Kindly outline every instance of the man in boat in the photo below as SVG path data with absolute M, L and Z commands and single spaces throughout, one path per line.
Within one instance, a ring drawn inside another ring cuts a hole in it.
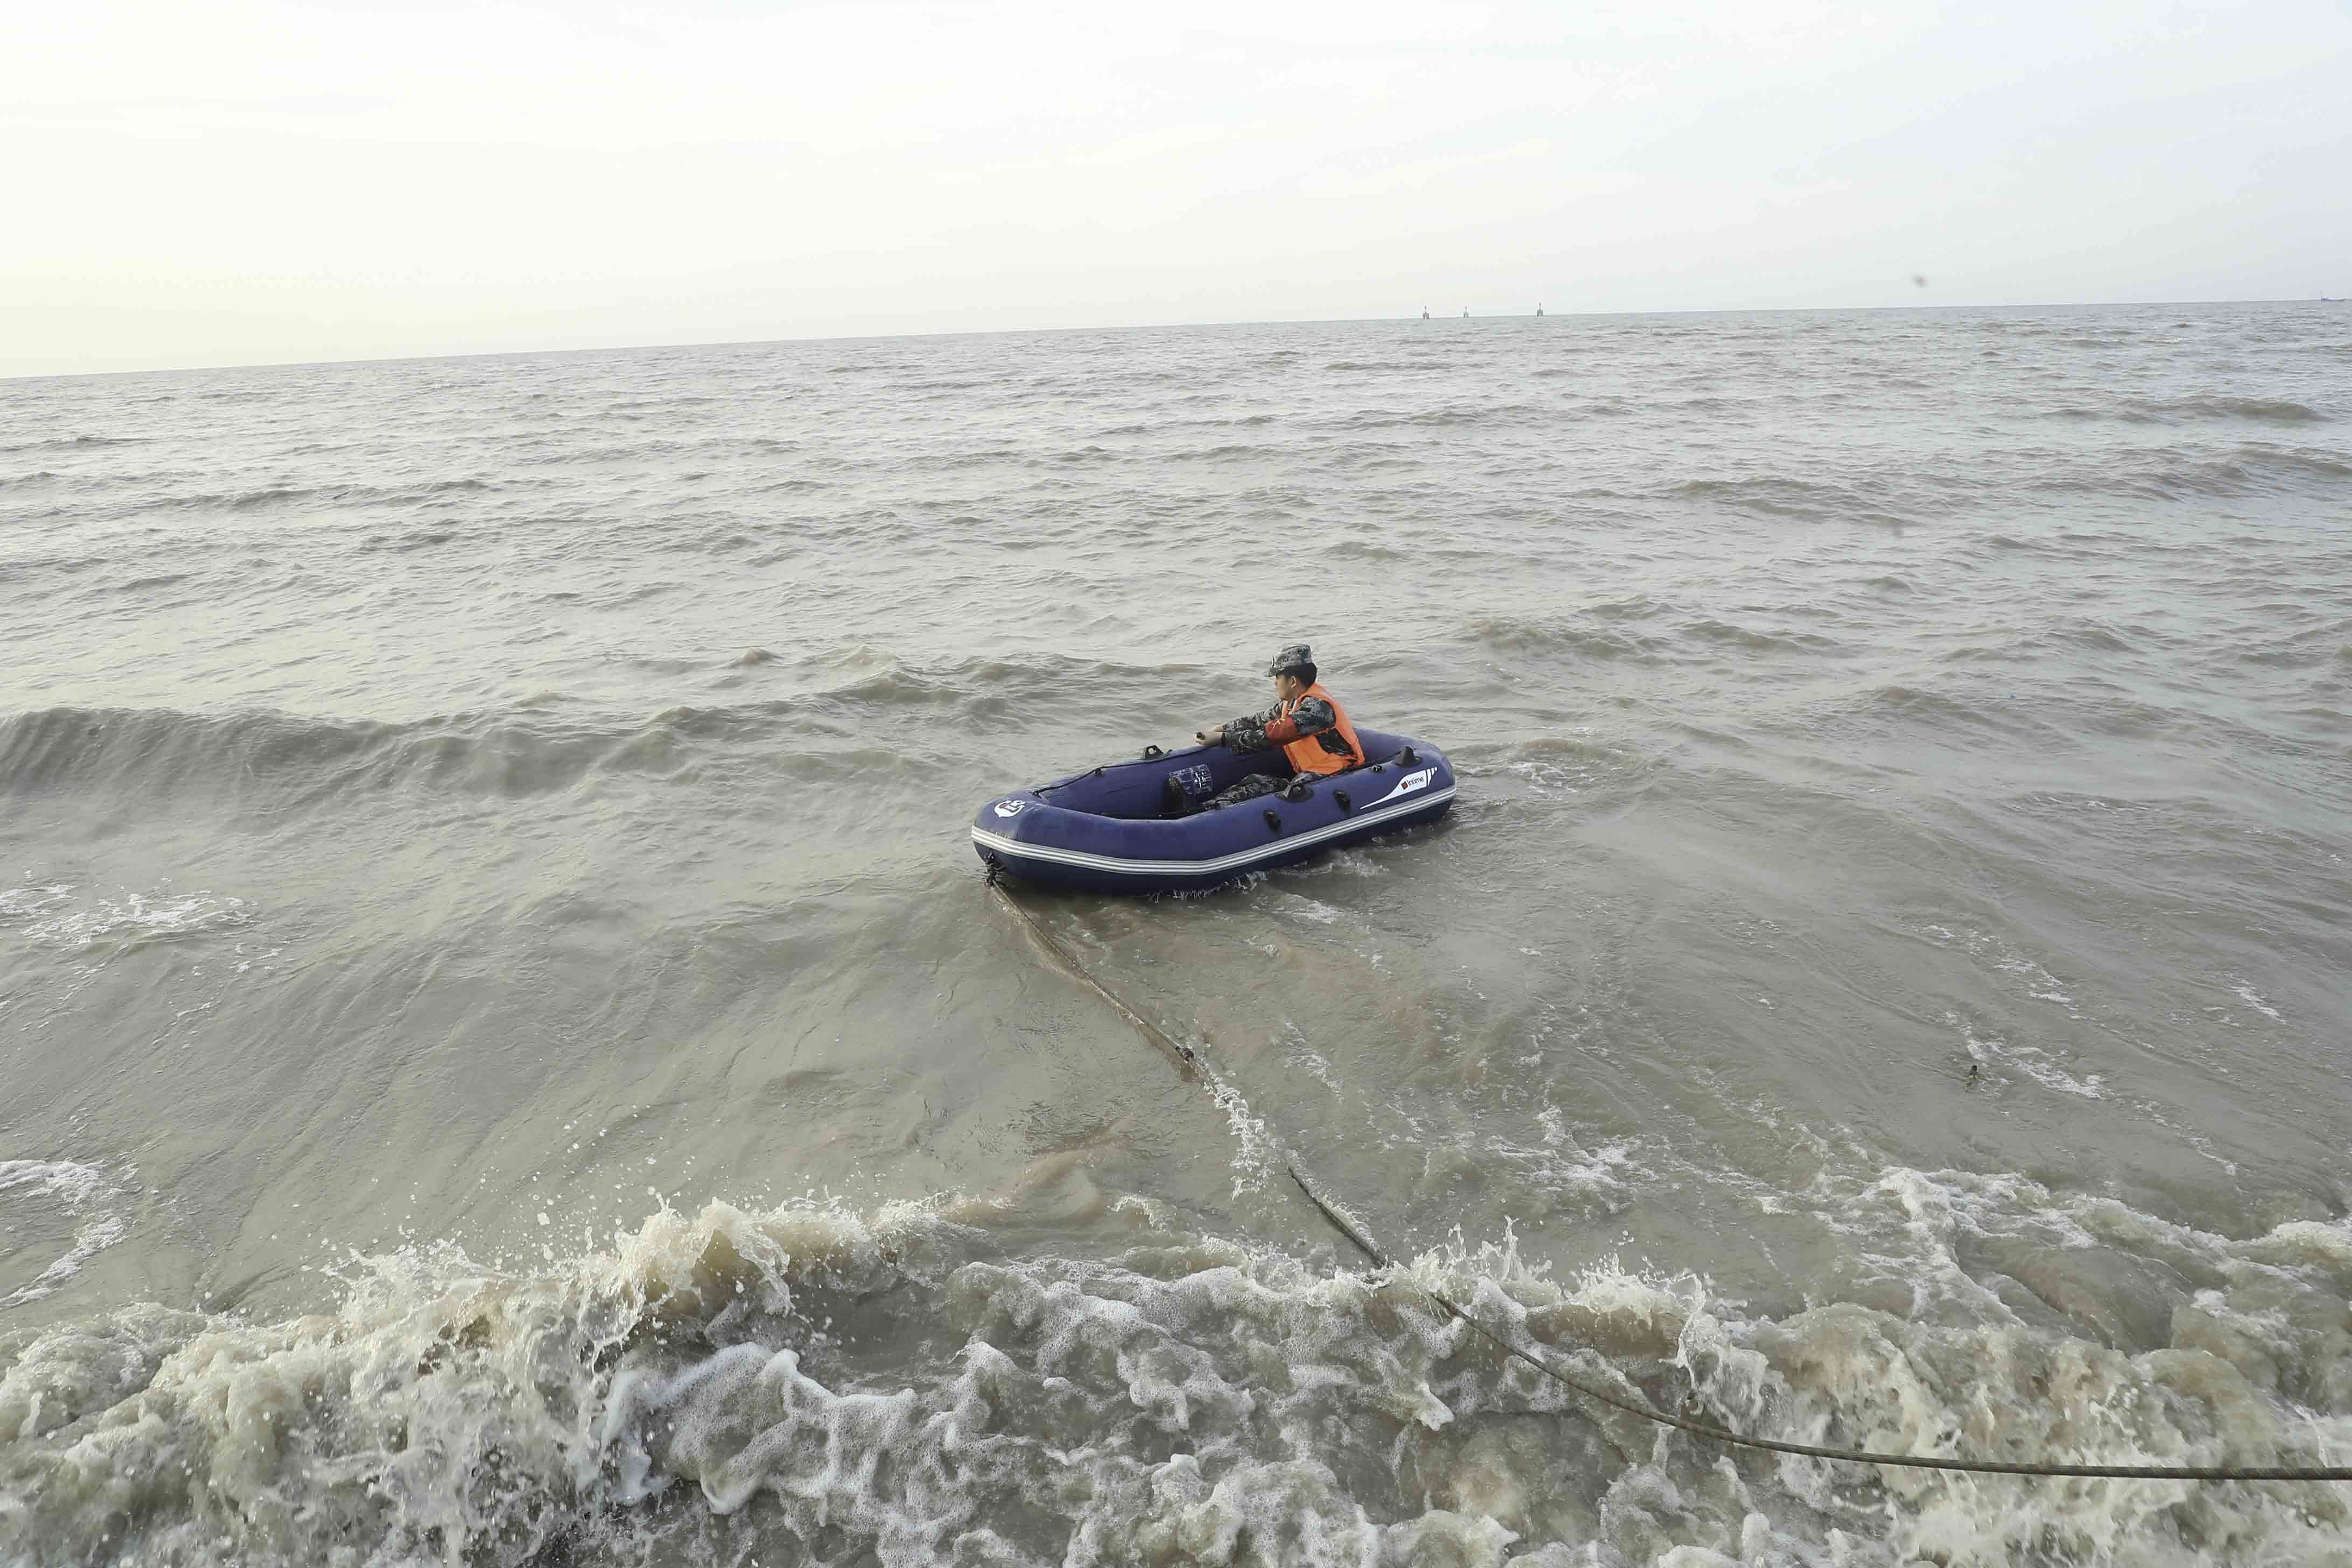
M 1310 646 L 1297 643 L 1282 648 L 1266 668 L 1275 683 L 1276 703 L 1265 710 L 1195 732 L 1202 744 L 1222 744 L 1239 753 L 1277 752 L 1266 759 L 1271 771 L 1254 772 L 1204 803 L 1205 810 L 1278 792 L 1297 775 L 1328 775 L 1363 765 L 1365 754 L 1345 710 L 1319 682 Z

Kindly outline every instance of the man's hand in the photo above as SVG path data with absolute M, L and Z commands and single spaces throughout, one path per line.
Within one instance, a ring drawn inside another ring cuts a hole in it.
M 1219 725 L 1196 731 L 1196 741 L 1204 745 L 1222 744 L 1224 739 L 1224 726 Z

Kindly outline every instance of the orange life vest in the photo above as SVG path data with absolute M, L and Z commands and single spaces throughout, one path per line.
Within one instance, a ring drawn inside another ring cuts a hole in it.
M 1285 704 L 1282 714 L 1267 726 L 1267 738 L 1281 743 L 1285 755 L 1295 772 L 1327 775 L 1363 765 L 1365 754 L 1346 711 L 1318 681 L 1297 699 Z M 1336 720 L 1333 729 L 1297 738 L 1297 728 L 1289 716 L 1307 697 L 1320 698 L 1331 706 Z M 1346 741 L 1346 754 L 1328 750 L 1324 742 L 1332 733 Z

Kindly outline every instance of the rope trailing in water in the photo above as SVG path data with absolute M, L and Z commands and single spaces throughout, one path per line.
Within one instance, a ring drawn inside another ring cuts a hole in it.
M 1528 1350 L 1492 1331 L 1445 1294 L 1416 1282 L 1360 1225 L 1320 1194 L 1279 1140 L 1273 1141 L 1284 1168 L 1321 1216 L 1392 1279 L 1427 1297 L 1435 1306 L 1506 1354 L 1586 1398 L 1643 1420 L 1735 1447 L 1852 1463 L 1937 1470 L 2026 1476 L 2211 1481 L 2352 1481 L 2352 1467 L 2190 1467 L 2025 1463 L 1867 1452 L 1746 1436 L 1712 1425 L 1654 1410 L 1573 1378 Z M 1171 1037 L 1093 978 L 1041 921 L 1004 889 L 996 867 L 989 868 L 988 886 L 1050 961 L 1170 1057 L 1188 1079 L 1202 1084 L 1222 1100 L 1232 1094 L 1198 1050 Z

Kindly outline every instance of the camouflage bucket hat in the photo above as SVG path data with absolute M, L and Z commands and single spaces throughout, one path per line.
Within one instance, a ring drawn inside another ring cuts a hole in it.
M 1268 667 L 1266 673 L 1271 676 L 1295 673 L 1312 667 L 1315 663 L 1309 645 L 1302 643 L 1286 646 L 1275 657 Z

